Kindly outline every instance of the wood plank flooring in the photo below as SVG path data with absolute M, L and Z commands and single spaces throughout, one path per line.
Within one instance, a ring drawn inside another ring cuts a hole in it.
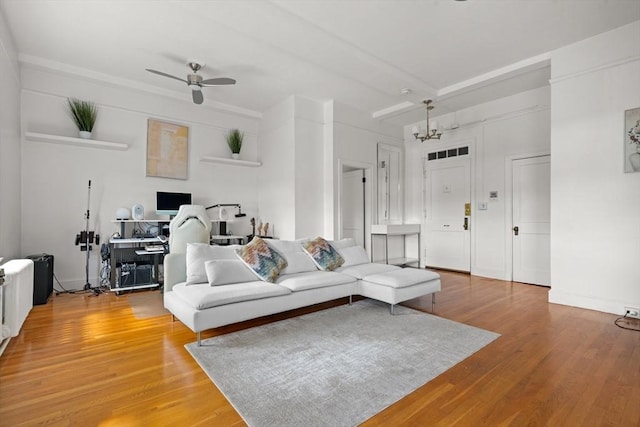
M 547 288 L 482 278 L 442 271 L 443 291 L 437 296 L 436 315 L 503 334 L 496 341 L 367 421 L 364 425 L 405 426 L 508 426 L 624 426 L 640 426 L 640 333 L 621 329 L 612 324 L 617 316 L 547 303 Z M 85 426 L 240 426 L 245 423 L 182 346 L 195 340 L 195 334 L 169 316 L 141 319 L 134 318 L 126 295 L 63 294 L 53 297 L 48 304 L 34 307 L 18 336 L 12 340 L 0 359 L 0 426 L 38 425 Z M 341 300 L 205 332 L 203 338 L 249 327 L 345 303 Z M 426 311 L 432 309 L 429 296 L 410 301 L 407 305 Z

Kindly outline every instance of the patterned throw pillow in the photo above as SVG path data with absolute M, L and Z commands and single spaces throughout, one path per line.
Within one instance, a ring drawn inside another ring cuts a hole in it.
M 276 280 L 279 274 L 287 265 L 286 260 L 274 250 L 270 249 L 263 239 L 256 236 L 252 241 L 243 247 L 236 250 L 237 256 L 255 273 L 257 277 L 264 281 L 273 282 Z
M 318 236 L 316 239 L 303 243 L 303 248 L 306 253 L 311 256 L 312 259 L 319 269 L 326 271 L 331 271 L 339 267 L 344 263 L 344 259 L 340 255 L 326 240 Z

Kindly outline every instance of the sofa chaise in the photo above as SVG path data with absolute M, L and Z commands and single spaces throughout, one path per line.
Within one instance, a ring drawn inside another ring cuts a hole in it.
M 164 258 L 164 306 L 175 317 L 197 334 L 197 343 L 201 345 L 201 331 L 280 312 L 341 298 L 348 297 L 351 304 L 352 295 L 360 295 L 389 303 L 392 316 L 395 304 L 424 295 L 432 294 L 432 308 L 435 301 L 435 293 L 442 289 L 438 273 L 422 269 L 400 267 L 370 262 L 366 251 L 351 239 L 329 242 L 319 238 L 313 241 L 342 261 L 330 271 L 322 270 L 323 265 L 308 250 L 310 238 L 291 241 L 271 239 L 256 239 L 246 246 L 235 245 L 217 246 L 206 243 L 208 221 L 203 211 L 186 209 L 171 222 L 170 254 Z M 283 269 L 268 277 L 260 277 L 261 271 L 255 271 L 274 260 L 264 258 L 265 253 L 276 258 Z M 254 260 L 258 268 L 247 262 L 247 257 Z M 202 235 L 193 231 L 199 227 L 203 228 Z M 251 248 L 255 252 L 246 254 Z

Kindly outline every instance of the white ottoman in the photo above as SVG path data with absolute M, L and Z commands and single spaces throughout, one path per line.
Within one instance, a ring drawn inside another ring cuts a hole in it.
M 394 314 L 394 305 L 400 302 L 415 298 L 423 295 L 432 294 L 432 312 L 435 304 L 435 293 L 441 290 L 440 276 L 436 273 L 428 270 L 413 268 L 402 268 L 402 269 L 366 276 L 360 280 L 361 291 L 361 295 L 391 304 L 391 314 Z

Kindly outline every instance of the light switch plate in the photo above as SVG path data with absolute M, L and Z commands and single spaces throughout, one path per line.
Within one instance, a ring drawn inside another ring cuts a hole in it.
M 488 204 L 485 202 L 479 202 L 478 205 L 478 210 L 487 210 L 488 208 Z

